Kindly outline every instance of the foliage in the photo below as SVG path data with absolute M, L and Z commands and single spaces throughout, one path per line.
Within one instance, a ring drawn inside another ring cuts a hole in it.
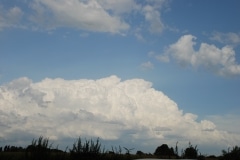
M 79 137 L 77 141 L 73 144 L 73 148 L 71 149 L 70 150 L 70 155 L 71 159 L 79 159 L 79 157 L 82 157 L 86 159 L 93 159 L 97 157 L 101 154 L 101 144 L 99 142 L 99 137 L 96 142 L 96 144 L 92 139 L 90 140 L 85 140 L 85 141 L 83 144 L 81 138 Z
M 154 155 L 158 156 L 162 158 L 170 158 L 170 157 L 175 155 L 174 152 L 173 148 L 171 147 L 170 149 L 167 144 L 162 144 L 161 146 L 157 147 L 157 148 L 154 153 Z
M 211 156 L 206 157 L 202 155 L 198 155 L 198 150 L 196 145 L 194 148 L 190 142 L 187 148 L 182 150 L 182 155 L 180 158 L 178 155 L 178 150 L 177 141 L 175 149 L 169 148 L 167 144 L 163 144 L 157 147 L 153 156 L 151 153 L 147 154 L 142 152 L 138 150 L 135 154 L 129 154 L 134 148 L 130 149 L 123 147 L 126 151 L 126 153 L 122 153 L 122 149 L 120 146 L 116 147 L 112 147 L 112 151 L 105 151 L 105 148 L 102 149 L 100 144 L 99 137 L 96 141 L 84 139 L 86 141 L 82 141 L 80 137 L 74 143 L 72 148 L 67 153 L 67 149 L 64 151 L 60 150 L 57 148 L 52 148 L 52 144 L 50 143 L 48 138 L 43 138 L 42 136 L 37 139 L 33 139 L 31 144 L 25 148 L 7 145 L 0 147 L 0 160 L 129 160 L 149 158 L 163 158 L 171 159 L 182 158 L 186 159 L 211 160 L 240 160 L 240 147 L 236 146 L 231 149 L 231 151 L 229 147 L 228 151 L 222 150 L 222 156 L 219 157 Z
M 194 148 L 190 142 L 189 141 L 189 145 L 188 148 L 185 149 L 182 156 L 183 158 L 196 159 L 198 157 L 198 153 L 197 144 Z
M 226 152 L 228 151 L 222 150 L 222 154 L 223 154 L 221 158 L 221 160 L 239 160 L 240 158 L 240 147 L 236 146 L 231 149 L 233 150 Z
M 4 148 L 0 147 L 0 152 L 3 152 L 1 151 L 6 152 L 21 152 L 25 150 L 21 147 L 18 147 L 14 146 L 6 145 Z
M 178 140 L 176 143 L 175 150 L 175 154 L 177 158 L 179 157 L 178 152 L 178 145 L 177 147 L 178 143 Z
M 145 155 L 145 153 L 143 153 L 143 152 L 138 150 L 136 153 L 136 155 L 143 156 L 141 155 Z
M 47 138 L 43 138 L 41 135 L 38 140 L 34 139 L 32 140 L 32 144 L 27 147 L 26 150 L 26 158 L 28 159 L 41 160 L 45 159 L 49 159 L 50 155 L 50 150 L 52 146 L 53 145 L 49 144 L 49 139 Z

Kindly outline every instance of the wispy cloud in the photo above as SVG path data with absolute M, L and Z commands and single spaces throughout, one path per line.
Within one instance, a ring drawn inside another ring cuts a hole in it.
M 236 46 L 234 45 L 239 45 L 240 43 L 240 33 L 236 33 L 230 32 L 228 33 L 214 32 L 210 38 L 211 40 L 219 42 L 225 44 L 232 45 Z
M 46 22 L 50 23 L 50 27 L 70 27 L 82 29 L 91 31 L 102 32 L 106 32 L 117 33 L 129 29 L 129 25 L 117 16 L 109 14 L 103 7 L 103 6 L 96 1 L 80 1 L 76 0 L 62 1 L 35 0 L 31 5 L 33 10 L 35 10 L 36 15 L 32 16 L 30 19 L 36 23 L 43 22 L 45 26 L 47 24 Z M 52 24 L 51 21 L 45 21 L 46 14 L 47 15 L 53 16 L 49 18 L 53 20 Z
M 149 61 L 145 62 L 141 64 L 142 69 L 146 70 L 147 69 L 153 69 L 154 67 L 153 63 Z
M 81 0 L 55 1 L 41 0 L 25 1 L 22 5 L 26 5 L 24 9 L 24 15 L 20 6 L 13 6 L 13 8 L 7 9 L 4 5 L 0 6 L 1 8 L 0 25 L 0 29 L 1 29 L 13 26 L 23 26 L 36 30 L 40 29 L 51 30 L 61 27 L 65 27 L 78 29 L 86 31 L 97 32 L 106 32 L 116 34 L 124 34 L 131 29 L 140 28 L 146 30 L 146 26 L 151 33 L 160 33 L 164 30 L 164 25 L 161 18 L 161 10 L 165 4 L 166 0 L 156 1 L 146 1 L 146 3 L 140 3 L 134 0 L 118 0 L 114 1 L 106 0 L 93 0 L 89 1 Z M 129 21 L 129 16 L 135 15 L 142 16 L 145 21 L 141 21 L 141 24 L 134 23 L 134 26 L 132 21 L 133 20 Z M 141 33 L 137 32 L 136 36 L 141 39 Z M 24 20 L 21 20 L 22 15 Z
M 1 131 L 0 135 L 3 139 L 8 140 L 22 138 L 26 135 L 36 136 L 43 135 L 56 140 L 60 140 L 66 138 L 75 138 L 81 136 L 99 137 L 105 140 L 114 140 L 123 142 L 127 139 L 136 140 L 136 143 L 144 142 L 143 146 L 148 147 L 159 145 L 159 140 L 171 144 L 175 144 L 176 140 L 185 144 L 189 141 L 206 146 L 216 143 L 222 142 L 220 145 L 224 146 L 226 142 L 231 145 L 240 140 L 240 135 L 235 133 L 226 132 L 222 130 L 218 130 L 218 126 L 211 121 L 207 120 L 197 120 L 197 115 L 190 113 L 184 113 L 178 108 L 177 104 L 163 93 L 152 88 L 152 84 L 142 79 L 133 79 L 122 81 L 117 76 L 112 76 L 96 80 L 79 79 L 81 80 L 47 79 L 34 83 L 29 78 L 19 78 L 0 87 L 0 127 Z M 167 137 L 177 137 L 177 139 L 171 138 Z
M 240 75 L 240 66 L 236 61 L 235 56 L 235 52 L 232 46 L 228 45 L 225 46 L 221 48 L 219 48 L 214 45 L 205 43 L 201 43 L 199 48 L 198 50 L 194 49 L 194 47 L 196 43 L 195 41 L 196 37 L 192 35 L 185 35 L 181 37 L 180 37 L 178 41 L 176 43 L 169 45 L 165 52 L 163 54 L 156 56 L 158 60 L 162 61 L 167 62 L 172 60 L 185 67 L 188 66 L 196 68 L 203 68 L 209 71 L 222 76 L 229 76 Z
M 149 31 L 152 33 L 161 33 L 163 31 L 164 27 L 164 25 L 162 21 L 161 20 L 160 13 L 158 9 L 154 8 L 154 6 L 147 5 L 145 6 L 144 6 L 142 11 L 145 17 L 145 19 L 148 23 L 149 21 L 150 26 L 149 27 Z
M 0 30 L 3 30 L 5 28 L 16 27 L 20 27 L 20 25 L 19 24 L 22 17 L 24 13 L 23 12 L 19 7 L 15 7 L 17 6 L 7 9 L 5 9 L 0 3 Z

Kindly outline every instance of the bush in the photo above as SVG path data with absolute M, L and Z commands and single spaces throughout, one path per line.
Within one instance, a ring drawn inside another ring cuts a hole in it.
M 79 137 L 77 141 L 73 144 L 73 148 L 71 149 L 70 150 L 70 155 L 71 159 L 76 160 L 74 159 L 79 159 L 81 157 L 83 159 L 93 159 L 100 156 L 101 152 L 101 144 L 99 142 L 99 137 L 96 142 L 96 144 L 92 139 L 90 140 L 85 140 L 85 141 L 83 144 L 81 138 Z
M 158 146 L 154 153 L 154 155 L 159 157 L 162 158 L 170 158 L 171 156 L 175 156 L 174 151 L 172 147 L 170 149 L 167 144 L 163 144 L 160 146 Z
M 222 150 L 223 157 L 222 155 L 221 160 L 239 160 L 240 158 L 240 147 L 236 146 L 235 147 L 234 146 L 230 152 L 228 150 L 228 152 L 224 150 Z
M 26 150 L 26 159 L 37 160 L 43 160 L 50 159 L 50 150 L 52 145 L 50 144 L 49 143 L 49 139 L 47 138 L 43 138 L 42 136 L 37 140 L 33 139 L 32 142 L 32 144 L 27 147 Z
M 183 155 L 182 154 L 183 158 L 196 159 L 198 156 L 198 152 L 197 145 L 194 147 L 192 146 L 190 142 L 189 143 L 189 147 L 185 149 Z

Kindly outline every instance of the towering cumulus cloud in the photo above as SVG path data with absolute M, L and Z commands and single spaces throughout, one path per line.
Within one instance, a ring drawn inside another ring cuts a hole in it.
M 178 107 L 176 103 L 169 98 L 163 93 L 154 89 L 151 83 L 140 79 L 134 79 L 122 81 L 117 76 L 111 76 L 102 79 L 94 80 L 81 79 L 77 80 L 51 79 L 48 78 L 36 83 L 27 78 L 20 78 L 1 86 L 0 91 L 0 137 L 6 140 L 10 140 L 14 139 L 21 140 L 25 138 L 43 135 L 55 140 L 60 140 L 66 138 L 76 138 L 79 136 L 99 137 L 104 140 L 124 141 L 129 140 L 139 146 L 155 146 L 162 142 L 173 144 L 177 141 L 192 142 L 207 145 L 211 143 L 218 143 L 225 144 L 240 140 L 239 136 L 222 131 L 217 130 L 213 122 L 206 120 L 197 121 L 197 116 L 190 113 L 183 113 Z

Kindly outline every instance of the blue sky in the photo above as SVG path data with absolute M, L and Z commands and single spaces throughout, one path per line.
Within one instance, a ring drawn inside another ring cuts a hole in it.
M 128 83 L 134 81 L 140 87 L 147 84 L 137 81 L 140 79 L 151 83 L 151 88 L 162 93 L 167 96 L 160 103 L 164 103 L 170 98 L 177 106 L 177 111 L 182 111 L 182 118 L 187 113 L 191 113 L 199 118 L 192 118 L 197 125 L 206 120 L 211 127 L 206 130 L 217 130 L 219 134 L 224 133 L 234 134 L 232 140 L 228 142 L 229 146 L 238 145 L 233 143 L 240 139 L 240 130 L 236 130 L 240 112 L 239 106 L 240 84 L 240 22 L 238 16 L 240 12 L 240 2 L 236 0 L 213 0 L 209 1 L 205 0 L 198 1 L 184 0 L 180 1 L 156 0 L 137 1 L 131 0 L 121 0 L 117 1 L 105 0 L 93 0 L 89 1 L 75 0 L 56 0 L 52 1 L 42 0 L 0 0 L 0 83 L 2 90 L 1 107 L 9 105 L 9 113 L 1 108 L 1 114 L 8 115 L 17 105 L 26 105 L 20 93 L 16 95 L 10 86 L 14 86 L 17 92 L 25 93 L 24 86 L 21 92 L 17 88 L 22 85 L 31 84 L 27 88 L 31 87 L 46 95 L 50 94 L 50 90 L 44 90 L 43 88 L 53 87 L 45 83 L 46 78 L 60 83 L 57 78 L 61 78 L 62 86 L 86 79 L 93 80 L 106 79 L 107 83 L 121 79 L 119 83 Z M 210 148 L 213 154 L 218 154 L 223 149 L 229 147 L 222 144 L 215 148 L 202 141 L 198 141 L 199 137 L 191 141 Z M 29 98 L 43 101 L 47 98 L 41 97 L 42 94 L 28 94 Z M 16 96 L 15 100 L 6 98 L 5 92 Z M 167 136 L 173 136 L 166 133 L 165 137 L 151 137 L 165 141 Z M 9 125 L 13 134 L 15 129 L 8 120 L 5 125 Z M 113 133 L 114 137 L 121 142 L 122 136 Z M 9 141 L 11 138 L 2 133 L 1 137 Z M 85 108 L 87 112 L 95 113 L 91 109 Z M 134 144 L 141 146 L 138 142 L 137 136 Z M 26 128 L 29 134 L 37 135 Z M 119 108 L 119 101 L 113 103 Z M 19 113 L 21 118 L 27 113 Z M 54 139 L 62 139 L 60 135 Z M 186 138 L 181 144 L 185 145 Z M 43 114 L 47 111 L 38 111 Z M 68 92 L 68 97 L 73 94 Z M 51 93 L 57 97 L 57 93 Z M 14 101 L 11 105 L 8 101 Z M 216 143 L 222 139 L 216 139 Z M 105 103 L 114 104 L 110 101 Z M 95 126 L 93 121 L 91 125 Z M 137 106 L 137 110 L 141 108 Z

